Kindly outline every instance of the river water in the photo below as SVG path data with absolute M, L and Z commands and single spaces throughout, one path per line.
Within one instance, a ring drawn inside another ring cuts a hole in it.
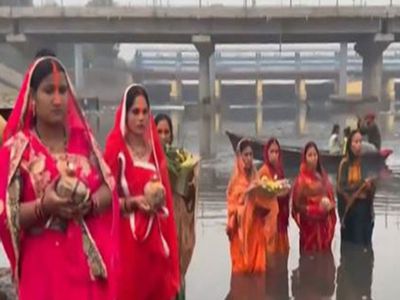
M 346 263 L 341 264 L 339 228 L 338 224 L 332 247 L 332 256 L 299 258 L 298 229 L 291 219 L 289 228 L 290 250 L 288 258 L 277 259 L 273 269 L 264 275 L 231 277 L 228 239 L 225 234 L 225 222 L 226 216 L 225 191 L 233 165 L 233 151 L 223 130 L 228 130 L 252 136 L 258 133 L 264 136 L 277 136 L 282 144 L 302 146 L 307 141 L 313 139 L 320 147 L 326 147 L 333 121 L 343 123 L 350 115 L 345 112 L 331 112 L 324 107 L 311 107 L 307 115 L 294 104 L 266 104 L 257 111 L 254 107 L 236 106 L 225 107 L 222 114 L 219 131 L 215 132 L 212 125 L 212 139 L 215 143 L 213 158 L 202 160 L 200 187 L 200 197 L 197 209 L 197 242 L 192 261 L 186 279 L 187 300 L 214 300 L 225 299 L 230 292 L 230 299 L 399 299 L 400 287 L 396 280 L 400 274 L 400 196 L 398 192 L 400 185 L 400 149 L 399 145 L 400 122 L 391 120 L 386 114 L 380 114 L 380 123 L 384 137 L 383 147 L 393 148 L 394 152 L 387 162 L 393 173 L 391 177 L 380 184 L 375 201 L 376 218 L 373 239 L 373 253 L 356 252 L 347 256 Z M 190 107 L 171 112 L 179 124 L 178 144 L 198 153 L 200 132 L 198 112 Z M 101 145 L 103 145 L 106 134 L 112 125 L 115 108 L 105 106 L 99 115 L 93 114 L 87 115 Z M 0 261 L 0 266 L 6 266 L 7 262 L 2 254 Z M 157 107 L 154 112 L 168 110 L 168 107 Z M 264 120 L 260 120 L 260 109 L 262 113 Z M 256 119 L 258 115 L 258 131 Z

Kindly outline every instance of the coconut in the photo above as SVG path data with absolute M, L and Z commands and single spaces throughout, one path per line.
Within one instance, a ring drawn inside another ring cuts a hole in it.
M 56 187 L 56 191 L 59 196 L 65 198 L 69 198 L 73 201 L 77 203 L 80 203 L 84 201 L 88 200 L 88 190 L 85 184 L 77 178 L 76 177 L 68 176 L 61 176 L 57 183 Z
M 165 193 L 166 195 L 165 189 L 163 185 L 160 180 L 156 179 L 152 179 L 147 183 L 146 184 L 144 188 L 144 195 L 147 202 L 153 210 L 160 208 L 165 205 Z

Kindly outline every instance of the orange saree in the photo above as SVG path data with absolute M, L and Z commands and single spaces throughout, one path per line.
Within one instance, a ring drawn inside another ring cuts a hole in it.
M 232 264 L 232 273 L 242 272 L 249 273 L 264 272 L 266 268 L 266 240 L 265 235 L 266 217 L 269 211 L 269 202 L 259 198 L 254 193 L 248 193 L 249 189 L 257 178 L 257 174 L 254 167 L 248 175 L 244 168 L 244 164 L 239 154 L 237 154 L 234 170 L 228 185 L 227 194 L 228 218 L 227 231 L 230 241 L 230 248 Z

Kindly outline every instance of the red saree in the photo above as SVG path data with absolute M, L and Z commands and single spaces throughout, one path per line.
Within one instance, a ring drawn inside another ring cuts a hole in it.
M 173 203 L 165 155 L 159 140 L 155 124 L 151 116 L 147 136 L 148 141 L 152 148 L 152 154 L 148 162 L 133 161 L 125 140 L 125 108 L 126 98 L 131 85 L 126 91 L 117 111 L 114 126 L 106 141 L 105 158 L 118 182 L 120 197 L 144 195 L 144 185 L 150 181 L 153 176 L 160 178 L 166 191 L 166 205 L 153 216 L 138 210 L 121 218 L 120 231 L 120 257 L 122 262 L 118 274 L 118 300 L 129 299 L 152 299 L 169 300 L 176 296 L 180 282 L 177 239 L 173 213 Z
M 93 193 L 105 182 L 113 192 L 115 184 L 109 169 L 103 160 L 100 151 L 80 110 L 70 81 L 66 73 L 69 90 L 66 125 L 68 140 L 65 154 L 53 156 L 32 131 L 33 121 L 33 112 L 29 84 L 31 76 L 38 63 L 45 59 L 57 60 L 54 58 L 41 58 L 34 63 L 27 72 L 13 111 L 7 124 L 4 135 L 5 142 L 0 154 L 0 164 L 4 169 L 0 176 L 0 235 L 18 287 L 19 299 L 41 300 L 60 299 L 115 299 L 115 284 L 116 244 L 118 220 L 118 205 L 116 192 L 113 198 L 113 208 L 98 216 L 88 215 L 84 220 L 96 249 L 84 249 L 81 227 L 74 221 L 65 221 L 65 228 L 57 228 L 46 222 L 39 223 L 26 230 L 20 228 L 19 219 L 19 204 L 36 200 L 42 196 L 46 187 L 60 174 L 63 165 L 71 162 L 77 166 L 77 175 Z M 100 255 L 104 271 L 103 275 L 99 277 L 93 275 L 89 258 L 94 252 Z
M 335 203 L 334 193 L 333 188 L 326 173 L 319 167 L 323 174 L 309 170 L 306 165 L 305 156 L 304 152 L 300 168 L 300 172 L 293 187 L 292 202 L 292 215 L 300 230 L 300 252 L 330 251 L 331 244 L 334 233 L 336 221 L 336 216 L 334 208 L 328 213 L 321 207 L 320 203 L 323 197 L 327 197 L 331 203 Z M 320 160 L 318 164 L 320 167 Z

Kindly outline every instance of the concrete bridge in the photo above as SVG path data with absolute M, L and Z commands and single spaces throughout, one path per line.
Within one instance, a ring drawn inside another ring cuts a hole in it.
M 58 42 L 122 42 L 161 43 L 193 43 L 200 54 L 200 83 L 209 86 L 208 77 L 210 57 L 214 54 L 215 43 L 287 43 L 308 42 L 313 43 L 336 42 L 356 42 L 355 50 L 363 57 L 363 96 L 368 97 L 374 96 L 379 98 L 381 93 L 382 54 L 390 42 L 396 41 L 400 36 L 400 7 L 298 7 L 294 8 L 260 7 L 243 8 L 233 7 L 206 7 L 202 8 L 184 7 L 165 8 L 161 7 L 135 7 L 131 9 L 124 7 L 45 7 L 38 8 L 26 7 L 1 7 L 0 12 L 0 38 L 5 42 L 23 43 L 32 40 L 39 41 L 43 44 Z M 209 98 L 208 94 L 200 99 Z M 206 89 L 200 88 L 207 93 Z
M 0 7 L 1 34 L 3 41 L 14 41 L 32 38 L 62 42 L 123 43 L 192 43 L 194 35 L 209 35 L 213 43 L 289 43 L 308 42 L 315 43 L 338 42 L 357 42 L 364 39 L 369 39 L 377 33 L 392 33 L 395 41 L 400 36 L 400 7 L 394 7 L 277 7 L 204 7 L 200 8 L 190 7 L 136 7 Z
M 192 43 L 199 53 L 198 77 L 199 81 L 199 98 L 205 109 L 205 113 L 209 112 L 208 106 L 213 102 L 215 72 L 213 62 L 216 44 L 237 43 L 328 43 L 335 42 L 340 43 L 355 42 L 354 50 L 362 57 L 362 96 L 366 98 L 374 97 L 380 99 L 382 90 L 383 53 L 390 43 L 400 39 L 400 7 L 294 7 L 290 8 L 268 7 L 190 7 L 133 7 L 129 9 L 125 7 L 0 7 L 0 41 L 17 45 L 31 45 L 35 43 L 46 45 L 59 42 L 78 43 L 87 42 L 98 43 Z M 76 78 L 83 74 L 80 47 L 76 47 Z M 347 62 L 344 54 L 340 64 L 339 92 L 343 92 L 343 79 Z M 209 141 L 202 139 L 200 152 L 208 153 Z M 210 126 L 206 117 L 203 126 Z M 301 92 L 303 88 L 300 83 L 297 89 Z M 342 49 L 342 53 L 347 53 L 347 47 Z

